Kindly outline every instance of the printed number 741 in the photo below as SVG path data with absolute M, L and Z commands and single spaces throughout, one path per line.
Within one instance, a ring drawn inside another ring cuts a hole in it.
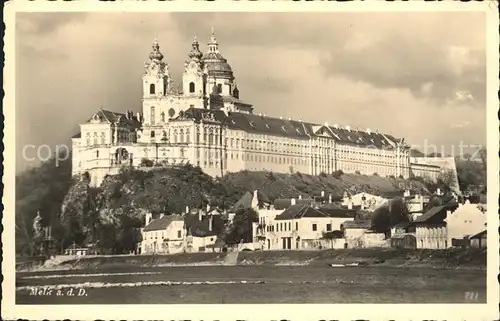
M 477 301 L 479 296 L 478 292 L 465 292 L 465 300 L 470 301 Z

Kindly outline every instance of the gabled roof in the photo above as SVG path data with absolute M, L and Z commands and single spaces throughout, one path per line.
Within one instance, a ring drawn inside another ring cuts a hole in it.
M 230 211 L 231 212 L 235 213 L 236 212 L 240 209 L 244 209 L 251 208 L 252 206 L 253 194 L 248 191 L 244 193 L 244 194 L 232 207 Z
M 485 237 L 487 237 L 487 230 L 485 230 L 469 237 L 469 239 L 477 239 Z
M 325 213 L 306 205 L 293 205 L 287 209 L 282 213 L 280 215 L 276 216 L 275 220 L 280 220 L 299 219 L 305 217 L 318 217 L 325 218 L 330 217 Z
M 163 217 L 154 219 L 147 225 L 144 227 L 143 231 L 147 232 L 150 231 L 164 230 L 167 229 L 170 224 L 175 221 L 183 221 L 183 218 L 179 215 L 174 214 L 170 215 L 164 215 Z
M 417 218 L 414 222 L 415 223 L 442 223 L 444 219 L 446 216 L 447 210 L 450 208 L 446 205 L 441 205 L 439 206 L 435 206 L 430 209 L 422 215 Z
M 99 109 L 93 116 L 88 119 L 87 122 L 91 122 L 96 116 L 103 122 L 107 122 L 113 124 L 119 124 L 128 125 L 134 128 L 140 128 L 141 124 L 137 117 L 132 114 L 127 117 L 126 113 L 115 112 L 103 109 Z
M 351 210 L 347 209 L 337 208 L 319 207 L 318 210 L 326 214 L 330 217 L 343 218 L 353 218 L 356 216 L 357 212 L 356 210 Z
M 275 199 L 273 204 L 275 210 L 283 210 L 288 208 L 293 205 L 292 204 L 292 199 Z M 295 199 L 295 204 L 298 205 L 310 205 L 314 202 L 313 199 Z
M 206 215 L 202 217 L 201 222 L 198 215 L 186 215 L 184 218 L 185 227 L 190 235 L 197 237 L 213 236 L 218 234 L 223 231 L 225 222 L 219 215 L 215 215 L 211 216 L 212 222 L 212 230 L 209 229 L 209 223 L 210 217 Z

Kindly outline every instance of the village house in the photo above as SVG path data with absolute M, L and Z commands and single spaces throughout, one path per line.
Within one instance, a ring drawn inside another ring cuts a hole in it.
M 453 205 L 450 206 L 446 205 L 442 205 L 433 207 L 413 222 L 415 228 L 416 248 L 421 249 L 444 249 L 452 246 L 448 243 L 446 222 L 445 224 L 444 220 L 449 209 L 453 209 Z
M 373 211 L 387 202 L 387 199 L 380 196 L 375 195 L 363 192 L 352 195 L 349 195 L 346 191 L 342 200 L 343 206 L 349 209 L 358 209 L 373 212 Z
M 327 210 L 319 209 L 306 205 L 296 204 L 291 206 L 276 217 L 266 226 L 264 248 L 266 250 L 289 249 L 287 250 L 310 249 L 320 249 L 330 245 L 333 246 L 331 240 L 324 239 L 324 233 L 337 231 L 341 234 L 342 223 L 349 220 L 354 220 L 354 212 L 340 209 L 336 210 Z M 343 248 L 343 240 L 339 245 Z
M 372 225 L 371 220 L 358 220 L 354 221 L 348 221 L 343 223 L 343 232 L 345 243 L 345 248 L 358 248 L 381 247 L 389 247 L 389 241 L 386 237 L 384 233 L 377 233 L 371 230 Z
M 170 254 L 183 252 L 185 248 L 185 241 L 186 231 L 184 227 L 184 220 L 182 216 L 177 214 L 167 215 L 162 214 L 154 220 L 151 213 L 146 213 L 146 219 L 145 226 L 142 230 L 142 240 L 140 246 L 140 252 L 143 254 Z
M 453 239 L 463 239 L 481 232 L 486 229 L 487 216 L 483 208 L 477 204 L 472 204 L 467 200 L 464 204 L 460 204 L 454 211 L 448 210 L 445 220 L 447 228 L 447 244 L 453 244 Z
M 225 222 L 220 215 L 212 215 L 203 213 L 203 211 L 199 210 L 197 215 L 190 214 L 185 216 L 184 220 L 186 232 L 186 252 L 197 252 L 218 251 L 222 250 L 222 246 L 218 246 L 216 250 L 216 244 L 219 243 L 218 236 L 224 229 Z

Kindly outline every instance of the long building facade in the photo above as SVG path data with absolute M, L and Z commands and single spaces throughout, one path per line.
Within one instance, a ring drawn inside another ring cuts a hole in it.
M 300 120 L 268 117 L 261 113 L 255 114 L 252 105 L 240 99 L 240 93 L 231 67 L 221 53 L 213 30 L 206 52 L 202 54 L 198 41 L 194 38 L 185 66 L 181 84 L 175 86 L 158 43 L 154 43 L 143 73 L 142 111 L 137 113 L 130 111 L 123 113 L 101 109 L 97 111 L 84 123 L 80 125 L 80 133 L 72 137 L 73 151 L 73 175 L 89 173 L 93 185 L 100 185 L 105 175 L 117 174 L 122 167 L 134 167 L 169 166 L 189 163 L 200 168 L 210 176 L 221 176 L 228 172 L 244 170 L 289 173 L 301 172 L 316 175 L 340 170 L 346 173 L 376 174 L 383 176 L 410 177 L 410 164 L 409 147 L 404 140 L 368 129 L 360 130 L 344 126 L 312 123 Z

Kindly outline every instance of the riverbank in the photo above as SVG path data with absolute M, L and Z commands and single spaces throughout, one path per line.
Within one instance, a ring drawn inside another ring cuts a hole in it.
M 413 250 L 391 249 L 371 249 L 345 249 L 314 251 L 273 251 L 239 252 L 236 261 L 229 265 L 299 266 L 303 265 L 318 266 L 332 264 L 362 263 L 370 266 L 391 267 L 419 267 L 449 269 L 463 269 L 486 270 L 486 249 L 479 249 L 471 248 L 467 249 L 455 248 L 443 250 Z M 185 253 L 170 255 L 132 255 L 94 256 L 47 261 L 43 264 L 16 267 L 17 272 L 28 271 L 72 270 L 95 269 L 110 269 L 132 267 L 202 266 L 228 265 L 226 257 L 235 253 Z

